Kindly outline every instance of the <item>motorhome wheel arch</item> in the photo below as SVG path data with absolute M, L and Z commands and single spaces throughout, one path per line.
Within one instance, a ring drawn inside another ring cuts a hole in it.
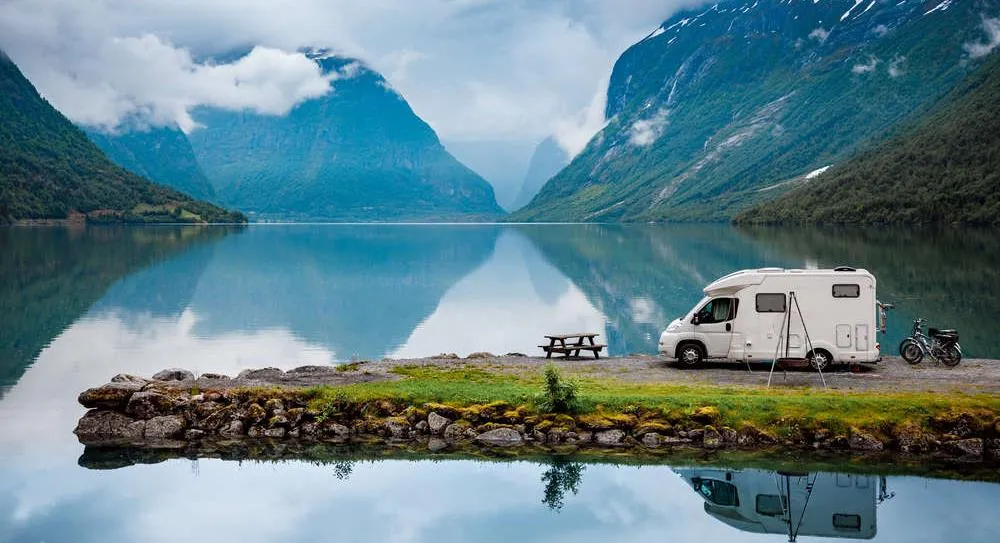
M 737 271 L 718 279 L 704 288 L 704 297 L 686 315 L 671 322 L 659 339 L 659 350 L 662 355 L 692 364 L 708 359 L 739 361 L 770 361 L 775 357 L 806 358 L 824 365 L 832 362 L 849 363 L 875 363 L 880 356 L 876 333 L 885 324 L 879 322 L 875 277 L 866 270 L 842 267 L 834 269 L 796 269 L 764 268 Z

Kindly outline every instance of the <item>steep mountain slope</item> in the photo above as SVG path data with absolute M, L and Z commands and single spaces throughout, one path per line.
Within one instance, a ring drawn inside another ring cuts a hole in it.
M 88 137 L 116 163 L 131 172 L 200 199 L 212 199 L 216 196 L 214 190 L 198 164 L 186 135 L 176 127 L 152 127 L 112 133 L 85 128 Z
M 532 155 L 527 171 L 519 191 L 511 206 L 513 210 L 521 209 L 528 204 L 550 178 L 557 174 L 568 162 L 568 158 L 565 152 L 552 137 L 547 137 L 539 143 Z
M 959 223 L 1000 225 L 1000 54 L 994 53 L 981 68 L 969 76 L 925 116 L 885 143 L 836 166 L 821 176 L 800 186 L 781 197 L 741 214 L 736 221 L 750 223 Z
M 533 203 L 512 218 L 523 220 L 643 221 L 724 220 L 750 204 L 778 194 L 781 190 L 761 190 L 836 162 L 886 135 L 893 125 L 940 97 L 980 62 L 970 57 L 963 45 L 984 40 L 983 17 L 996 17 L 1000 9 L 998 0 L 936 1 L 899 0 L 728 0 L 706 8 L 679 13 L 627 51 L 617 60 L 609 86 L 607 112 L 609 124 L 573 162 L 545 186 Z
M 0 222 L 24 219 L 64 219 L 75 213 L 86 213 L 88 220 L 139 222 L 234 222 L 245 220 L 241 216 L 152 183 L 115 165 L 76 127 L 45 101 L 9 58 L 0 51 Z
M 354 60 L 322 53 L 312 55 L 326 74 L 337 75 L 333 91 L 326 96 L 304 102 L 283 117 L 203 108 L 194 115 L 203 126 L 189 135 L 197 157 L 222 201 L 263 218 L 345 220 L 443 220 L 496 218 L 502 215 L 490 184 L 448 154 L 431 128 L 414 114 L 404 99 L 377 73 Z

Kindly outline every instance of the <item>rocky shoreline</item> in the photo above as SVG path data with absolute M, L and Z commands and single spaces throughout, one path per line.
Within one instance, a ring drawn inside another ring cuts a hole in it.
M 616 454 L 631 450 L 653 453 L 676 449 L 735 450 L 784 449 L 841 453 L 846 455 L 895 453 L 960 459 L 971 462 L 1000 462 L 1000 419 L 988 421 L 967 412 L 937 417 L 928 426 L 905 423 L 879 434 L 854 428 L 840 434 L 824 429 L 785 428 L 780 439 L 776 428 L 758 428 L 748 423 L 736 429 L 719 425 L 719 409 L 710 405 L 698 406 L 680 418 L 666 419 L 660 413 L 637 406 L 631 413 L 592 413 L 575 415 L 531 412 L 527 407 L 498 402 L 460 407 L 433 403 L 410 405 L 398 400 L 338 401 L 319 408 L 312 405 L 308 389 L 292 386 L 233 386 L 232 381 L 244 382 L 255 374 L 246 372 L 236 379 L 207 373 L 196 378 L 186 370 L 173 369 L 160 372 L 149 379 L 120 373 L 111 382 L 81 393 L 78 401 L 88 409 L 74 431 L 81 443 L 93 447 L 117 447 L 151 449 L 212 449 L 217 441 L 260 440 L 302 443 L 349 443 L 353 442 L 416 443 L 433 452 L 459 447 L 507 448 L 528 447 L 614 450 Z M 292 383 L 298 374 L 336 370 L 306 367 L 284 373 Z

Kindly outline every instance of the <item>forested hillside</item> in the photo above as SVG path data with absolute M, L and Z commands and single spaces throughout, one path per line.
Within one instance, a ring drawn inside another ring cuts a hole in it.
M 34 219 L 65 219 L 74 214 L 84 214 L 89 221 L 112 222 L 240 222 L 245 220 L 243 216 L 191 198 L 174 190 L 154 184 L 115 165 L 81 131 L 43 99 L 10 59 L 0 51 L 0 222 Z
M 739 223 L 954 223 L 1000 225 L 1000 54 L 993 53 L 988 61 L 960 84 L 934 108 L 890 140 L 837 166 L 777 199 L 755 208 L 737 217 Z

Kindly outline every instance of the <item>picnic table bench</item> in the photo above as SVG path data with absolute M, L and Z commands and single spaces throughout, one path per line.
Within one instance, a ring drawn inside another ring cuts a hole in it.
M 592 351 L 595 359 L 599 359 L 599 352 L 605 348 L 606 344 L 596 344 L 594 338 L 600 334 L 592 333 L 575 333 L 573 334 L 563 334 L 549 335 L 543 336 L 549 340 L 549 345 L 540 345 L 538 346 L 546 352 L 546 358 L 551 358 L 553 353 L 558 353 L 562 354 L 566 357 L 571 356 L 578 357 L 581 351 Z M 568 343 L 567 344 L 567 340 L 572 340 Z

